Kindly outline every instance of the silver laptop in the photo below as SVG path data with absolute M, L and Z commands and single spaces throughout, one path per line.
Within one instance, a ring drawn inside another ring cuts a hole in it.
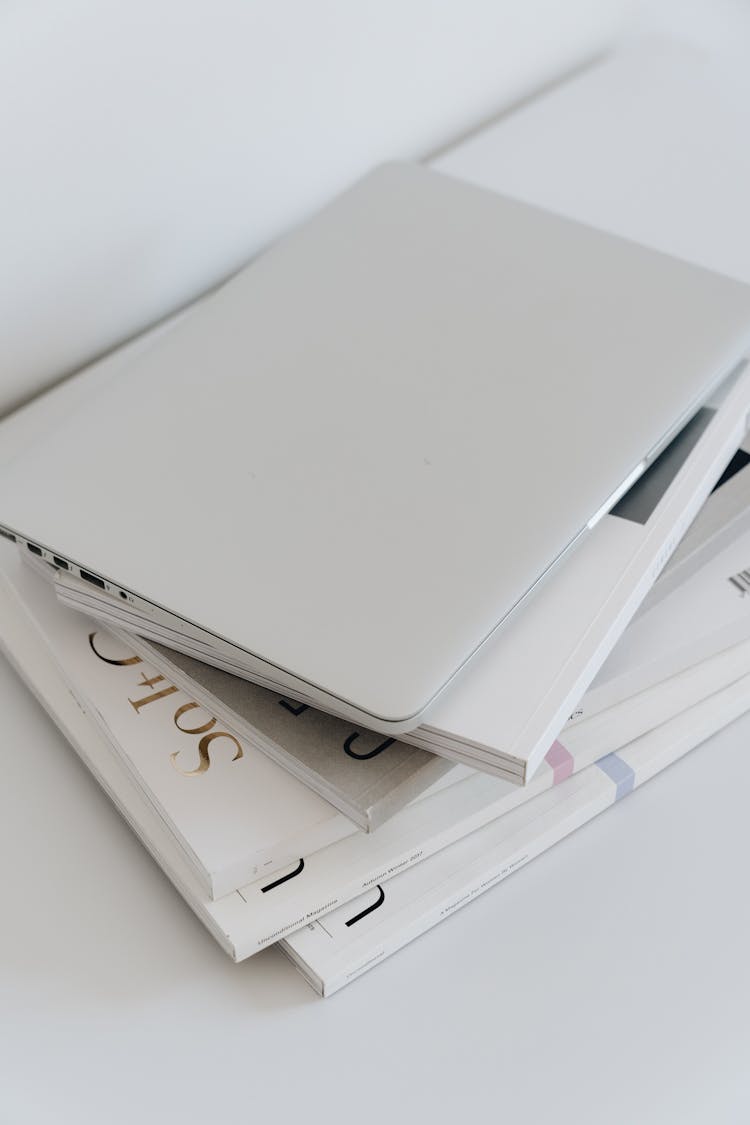
M 196 308 L 120 377 L 4 470 L 0 479 L 0 527 L 30 550 L 73 572 L 133 609 L 167 621 L 210 659 L 213 650 L 231 654 L 237 673 L 388 734 L 413 728 L 459 669 L 636 477 L 734 365 L 750 341 L 750 287 L 416 165 L 392 164 L 378 169 L 272 248 Z

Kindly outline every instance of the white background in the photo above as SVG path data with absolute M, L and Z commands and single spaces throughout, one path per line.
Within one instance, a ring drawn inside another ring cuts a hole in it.
M 589 55 L 614 37 L 633 0 L 515 0 L 356 0 L 130 0 L 36 0 L 0 5 L 0 409 L 132 334 L 227 276 L 263 245 L 383 158 L 422 156 Z
M 234 967 L 190 913 L 5 664 L 0 664 L 0 847 L 5 858 L 0 931 L 0 1123 L 274 1121 L 491 1120 L 576 1123 L 743 1123 L 750 1119 L 750 912 L 747 877 L 750 718 L 742 721 L 519 873 L 329 1001 L 320 1001 L 274 949 Z M 479 179 L 491 168 L 549 205 L 593 207 L 592 221 L 676 239 L 683 255 L 714 255 L 739 275 L 750 272 L 745 203 L 750 194 L 746 117 L 750 93 L 741 60 L 747 58 L 747 17 L 720 4 L 716 24 L 695 16 L 704 45 L 635 59 L 628 84 L 620 74 L 593 99 L 579 85 L 522 136 L 515 124 L 492 156 L 474 147 L 465 150 L 464 170 Z M 94 216 L 79 271 L 50 243 L 50 273 L 34 272 L 45 243 L 67 228 L 46 217 L 53 174 L 39 176 L 38 228 L 2 330 L 31 373 L 51 372 L 54 358 L 72 358 L 79 327 L 124 332 L 123 308 L 136 319 L 176 295 L 177 266 L 167 286 L 127 304 L 128 277 L 113 251 L 120 229 L 133 232 L 126 202 Z M 52 71 L 86 74 L 93 48 L 75 20 L 86 5 L 70 5 L 72 35 L 62 34 L 37 55 L 50 120 L 55 122 Z M 208 223 L 192 247 L 207 263 L 221 239 L 223 208 L 216 202 L 214 231 Z M 437 115 L 433 133 L 402 133 L 400 144 L 429 147 L 440 139 Z M 485 106 L 464 101 L 445 129 L 451 131 Z M 149 200 L 145 149 L 131 174 Z M 154 140 L 153 200 L 166 188 Z M 33 324 L 33 284 L 51 315 Z M 2 20 L 29 22 L 20 4 L 2 10 Z M 145 126 L 149 98 L 132 95 Z M 86 321 L 82 293 L 97 312 Z M 121 170 L 108 149 L 115 184 Z M 64 200 L 77 199 L 62 179 Z

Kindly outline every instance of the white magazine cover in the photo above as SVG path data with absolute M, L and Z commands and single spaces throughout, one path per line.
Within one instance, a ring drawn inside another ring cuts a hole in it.
M 518 615 L 487 643 L 465 671 L 437 700 L 425 724 L 400 737 L 402 741 L 519 784 L 528 782 L 638 608 L 744 437 L 750 402 L 750 369 L 744 363 L 609 514 L 603 517 L 563 566 L 557 568 Z M 234 667 L 214 650 L 209 652 L 199 639 L 181 635 L 77 577 L 60 572 L 55 583 L 62 603 L 96 617 L 112 627 L 138 631 L 147 639 L 232 671 Z
M 562 786 L 535 799 L 397 877 L 285 938 L 280 946 L 319 995 L 329 996 L 382 962 L 400 948 L 469 903 L 668 766 L 750 709 L 750 674 L 578 774 Z
M 588 719 L 660 680 L 672 676 L 721 651 L 750 637 L 750 529 L 745 529 L 713 556 L 704 558 L 702 567 L 690 574 L 692 567 L 684 569 L 685 580 L 632 622 L 595 679 L 576 710 L 574 720 Z M 691 608 L 687 617 L 683 610 L 688 604 Z M 724 537 L 716 536 L 719 547 Z
M 636 618 L 649 610 L 694 574 L 712 557 L 717 554 L 750 528 L 750 436 L 746 436 L 695 521 L 688 530 L 658 580 L 640 607 Z
M 579 725 L 567 747 L 555 742 L 532 784 L 525 789 L 479 773 L 424 800 L 395 817 L 373 835 L 358 834 L 294 862 L 284 870 L 213 901 L 202 888 L 175 839 L 105 737 L 103 729 L 77 701 L 61 671 L 60 653 L 53 657 L 46 636 L 0 570 L 0 616 L 4 624 L 0 644 L 136 832 L 199 917 L 235 961 L 243 959 L 374 886 L 381 884 L 473 831 L 553 787 L 563 787 L 578 770 L 623 744 L 616 736 L 618 724 L 613 717 L 606 731 L 602 718 Z M 750 664 L 750 644 L 745 644 L 674 681 L 665 692 L 663 684 L 618 709 L 622 732 L 630 739 L 667 715 L 678 713 L 703 692 L 742 678 Z M 43 579 L 31 574 L 43 592 L 48 593 Z

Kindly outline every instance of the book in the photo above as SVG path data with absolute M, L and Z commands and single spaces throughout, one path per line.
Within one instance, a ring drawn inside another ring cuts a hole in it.
M 745 363 L 708 405 L 701 410 L 610 513 L 602 518 L 569 559 L 546 580 L 524 608 L 498 634 L 489 639 L 467 669 L 440 695 L 423 726 L 400 736 L 400 741 L 518 784 L 527 784 L 617 641 L 745 436 L 750 399 L 750 372 Z M 231 673 L 234 665 L 198 637 L 185 635 L 73 575 L 60 572 L 55 583 L 62 603 L 95 616 L 106 623 Z M 174 676 L 177 658 L 169 658 Z M 232 692 L 250 692 L 239 684 Z M 267 751 L 274 753 L 273 743 L 265 741 Z
M 622 705 L 606 726 L 601 718 L 571 730 L 568 744 L 555 743 L 531 784 L 525 788 L 475 772 L 460 782 L 443 788 L 400 812 L 374 834 L 357 833 L 314 853 L 300 856 L 280 871 L 212 901 L 189 864 L 184 851 L 107 738 L 107 729 L 77 696 L 63 670 L 69 667 L 64 649 L 54 650 L 38 622 L 43 616 L 37 594 L 50 595 L 44 579 L 31 572 L 23 588 L 14 585 L 5 570 L 0 567 L 0 618 L 3 622 L 0 645 L 143 842 L 201 920 L 234 960 L 240 960 L 425 860 L 447 846 L 553 788 L 564 786 L 571 777 L 663 717 L 680 712 L 707 691 L 742 678 L 750 665 L 750 642 L 678 677 L 665 692 L 663 684 Z M 1 544 L 2 553 L 17 562 L 15 549 Z
M 280 942 L 281 949 L 320 995 L 329 996 L 381 963 L 399 949 L 468 904 L 634 790 L 750 709 L 750 674 L 581 772 L 556 790 L 545 793 L 415 867 L 306 926 Z

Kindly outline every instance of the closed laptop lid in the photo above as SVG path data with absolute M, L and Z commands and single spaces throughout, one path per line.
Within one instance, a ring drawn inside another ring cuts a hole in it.
M 0 523 L 254 654 L 378 723 L 417 724 L 430 701 L 580 533 L 594 514 L 736 362 L 749 337 L 750 288 L 620 239 L 409 164 L 393 164 L 377 169 L 204 301 L 114 383 L 7 468 L 0 479 Z

